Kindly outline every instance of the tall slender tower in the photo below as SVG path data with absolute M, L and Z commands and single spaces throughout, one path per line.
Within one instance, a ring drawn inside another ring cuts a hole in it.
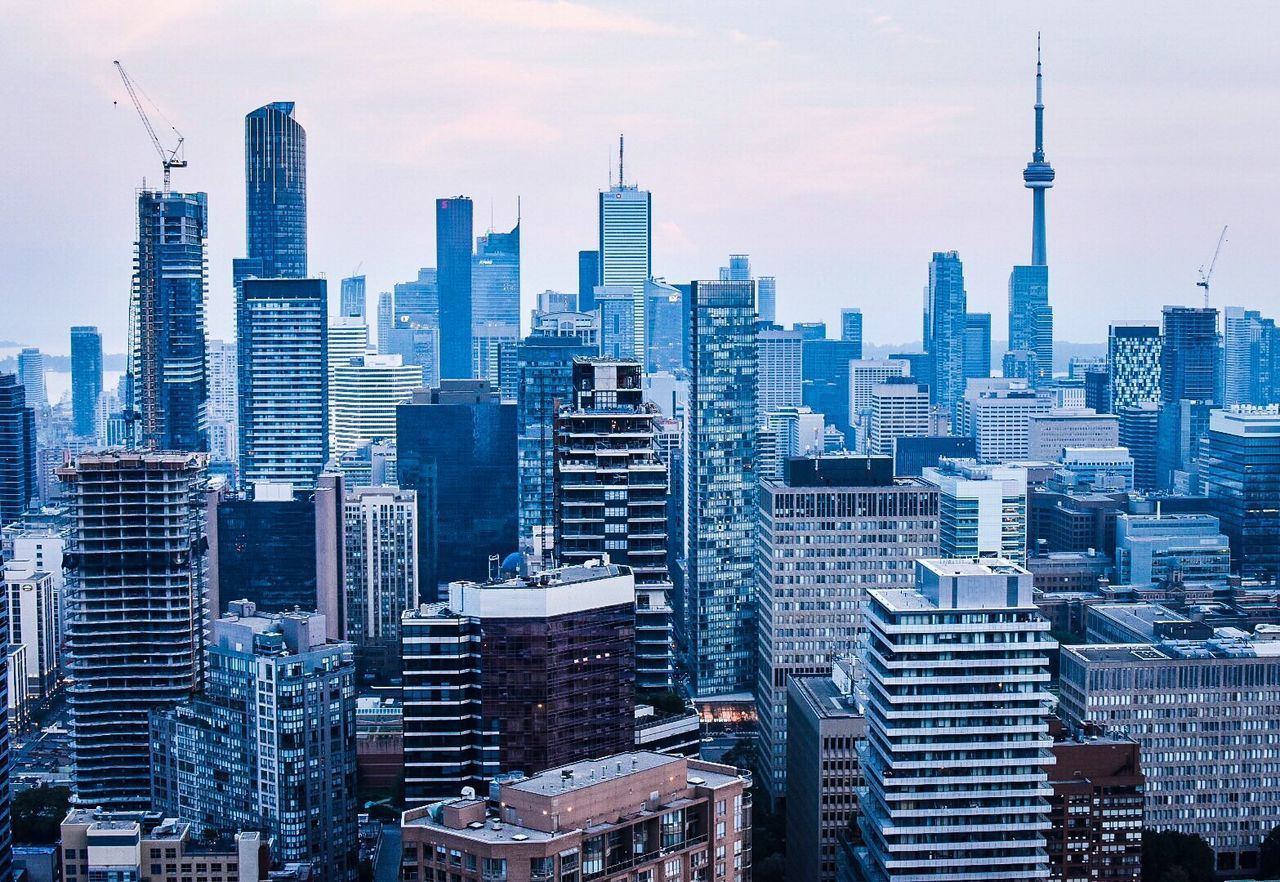
M 1053 314 L 1048 298 L 1048 272 L 1046 252 L 1045 193 L 1053 184 L 1055 172 L 1045 158 L 1043 139 L 1043 78 L 1038 35 L 1037 45 L 1035 123 L 1035 144 L 1032 159 L 1023 171 L 1024 186 L 1033 192 L 1032 252 L 1030 265 L 1013 267 L 1009 283 L 1009 351 L 1035 354 L 1036 373 L 1030 379 L 1035 383 L 1051 379 L 1053 367 Z

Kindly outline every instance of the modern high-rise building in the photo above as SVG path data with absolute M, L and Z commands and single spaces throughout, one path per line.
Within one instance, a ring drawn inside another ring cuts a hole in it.
M 1200 401 L 1220 401 L 1222 356 L 1218 331 L 1218 309 L 1212 308 L 1165 306 L 1163 310 L 1163 341 L 1160 359 L 1161 401 L 1172 402 L 1186 399 Z
M 896 440 L 901 438 L 927 436 L 931 434 L 931 418 L 928 386 L 907 377 L 889 377 L 884 383 L 878 384 L 872 388 L 870 412 L 867 435 L 867 449 L 869 453 L 891 459 L 894 454 Z
M 863 342 L 863 321 L 861 309 L 856 308 L 841 308 L 841 340 L 848 342 L 856 342 L 860 347 Z
M 323 614 L 302 611 L 262 615 L 250 601 L 232 601 L 225 616 L 214 621 L 204 661 L 204 690 L 180 705 L 152 713 L 151 724 L 154 766 L 151 791 L 154 807 L 168 816 L 197 825 L 202 831 L 258 829 L 272 837 L 273 855 L 281 862 L 313 865 L 315 882 L 355 882 L 358 866 L 354 654 L 351 644 L 329 640 Z
M 583 312 L 589 312 L 595 308 L 594 291 L 595 287 L 600 284 L 600 267 L 599 262 L 600 254 L 599 250 L 580 250 L 578 254 L 578 302 L 577 309 Z
M 359 487 L 347 492 L 344 508 L 345 564 L 345 639 L 354 644 L 362 673 L 375 673 L 387 679 L 399 677 L 400 621 L 405 611 L 415 609 L 419 603 L 417 501 L 415 492 L 391 487 Z
M 685 448 L 685 568 L 682 581 L 684 620 L 676 622 L 697 697 L 749 692 L 754 686 L 755 623 L 754 618 L 754 472 L 757 381 L 754 285 L 751 281 L 697 282 L 691 286 L 691 372 Z
M 38 348 L 27 347 L 20 350 L 17 357 L 17 374 L 26 392 L 27 405 L 35 411 L 38 433 L 42 431 L 50 415 L 50 409 L 46 384 L 44 355 Z
M 6 595 L 8 610 L 8 628 L 1 632 L 11 646 L 23 646 L 26 659 L 25 677 L 12 677 L 14 685 L 31 703 L 43 702 L 51 696 L 57 684 L 59 661 L 59 629 L 57 604 L 62 598 L 55 593 L 55 575 L 41 570 L 27 573 L 24 561 L 18 561 L 19 567 L 11 568 L 6 565 L 0 575 Z
M 1116 519 L 1116 583 L 1126 585 L 1146 585 L 1171 579 L 1176 570 L 1186 582 L 1201 582 L 1226 579 L 1230 573 L 1230 546 L 1228 537 L 1219 532 L 1219 519 L 1211 515 L 1196 514 L 1148 515 L 1132 515 L 1120 512 Z
M 393 288 L 393 312 L 394 326 L 399 328 L 418 326 L 440 327 L 440 300 L 439 275 L 437 269 L 429 267 L 419 268 L 416 279 L 408 282 L 396 283 Z
M 730 254 L 728 266 L 721 266 L 719 270 L 719 280 L 724 281 L 744 281 L 752 279 L 750 260 L 749 254 Z
M 1028 388 L 1025 381 L 992 379 L 971 382 L 959 404 L 954 432 L 974 437 L 978 460 L 985 463 L 1000 463 L 1028 459 L 1030 451 L 1030 427 L 1032 419 L 1049 414 L 1052 403 Z
M 803 379 L 802 342 L 800 334 L 794 331 L 760 330 L 757 334 L 757 418 L 763 420 L 766 415 L 782 408 L 799 407 L 802 403 Z
M 1145 811 L 1127 816 L 1142 827 L 1200 836 L 1216 853 L 1216 870 L 1227 878 L 1250 877 L 1257 873 L 1259 847 L 1269 832 L 1280 824 L 1280 784 L 1272 774 L 1273 758 L 1264 746 L 1280 739 L 1280 717 L 1255 710 L 1280 704 L 1280 648 L 1273 635 L 1222 628 L 1207 639 L 1068 646 L 1061 647 L 1060 712 L 1071 724 L 1123 732 L 1138 743 L 1145 778 Z
M 368 326 L 359 318 L 343 315 L 330 320 L 327 332 L 326 349 L 327 383 L 329 403 L 329 421 L 330 447 L 333 452 L 335 425 L 334 400 L 335 379 L 334 375 L 337 366 L 349 364 L 352 358 L 363 358 L 369 354 Z M 405 364 L 415 363 L 410 359 L 404 359 Z M 396 334 L 406 333 L 397 330 Z M 384 355 L 390 353 L 378 353 Z
M 337 364 L 333 370 L 333 384 L 330 390 L 330 405 L 334 429 L 332 455 L 342 455 L 368 442 L 394 440 L 396 431 L 396 408 L 411 398 L 413 391 L 422 387 L 422 368 L 416 365 L 404 364 L 400 355 L 367 355 L 348 359 L 346 364 Z
M 517 549 L 517 458 L 516 403 L 502 402 L 487 382 L 476 380 L 443 380 L 437 389 L 416 391 L 411 401 L 398 407 L 396 436 L 399 486 L 418 492 L 420 595 L 428 602 L 440 596 L 438 585 L 463 579 L 480 580 L 488 578 L 495 562 Z
M 168 451 L 202 451 L 207 449 L 206 401 L 207 397 L 205 311 L 207 292 L 207 198 L 205 193 L 142 191 L 138 195 L 137 233 L 131 306 L 132 328 L 130 369 L 132 400 L 129 405 L 137 421 L 133 435 L 142 447 Z
M 390 333 L 395 327 L 395 312 L 393 295 L 389 292 L 380 292 L 377 301 L 377 353 L 382 354 L 389 354 L 389 341 Z
M 242 281 L 237 313 L 238 440 L 240 486 L 251 487 L 256 481 L 287 482 L 298 488 L 314 487 L 317 476 L 329 458 L 328 429 L 328 364 L 327 291 L 325 279 L 248 279 Z
M 208 347 L 208 379 L 209 383 L 208 414 L 211 461 L 222 463 L 238 463 L 237 343 L 210 339 Z
M 273 102 L 250 112 L 245 119 L 245 161 L 247 258 L 259 264 L 255 275 L 261 278 L 306 278 L 307 272 L 306 132 L 294 117 L 294 102 Z
M 1248 404 L 1261 406 L 1280 402 L 1280 332 L 1274 319 L 1263 318 L 1259 312 L 1228 306 L 1224 312 L 1223 405 Z
M 446 601 L 408 611 L 402 621 L 406 800 L 411 806 L 456 795 L 463 786 L 486 788 L 496 775 L 555 766 L 565 757 L 597 757 L 628 748 L 634 743 L 635 639 L 635 587 L 628 567 L 603 563 L 592 567 L 578 566 L 485 582 L 451 582 Z
M 362 275 L 354 275 L 341 279 L 341 290 L 339 316 L 364 320 L 366 313 L 366 277 Z
M 36 424 L 34 410 L 26 404 L 25 389 L 16 374 L 0 374 L 0 526 L 4 526 L 20 518 L 37 492 L 36 479 Z
M 911 369 L 906 361 L 898 359 L 860 359 L 849 362 L 848 409 L 852 425 L 856 429 L 859 449 L 865 448 L 867 434 L 869 430 L 872 398 L 872 393 L 875 387 L 894 378 L 908 377 Z
M 74 799 L 79 805 L 132 810 L 148 807 L 150 788 L 148 713 L 178 704 L 200 686 L 206 624 L 206 542 L 205 455 L 183 453 L 111 452 L 80 455 L 74 465 L 59 469 L 58 476 L 68 487 L 75 528 L 64 564 L 68 570 L 64 604 L 68 691 L 74 764 Z
M 636 296 L 630 286 L 612 286 L 598 286 L 595 292 L 596 308 L 599 315 L 600 332 L 599 337 L 600 354 L 604 357 L 619 359 L 639 358 L 634 325 L 636 309 L 634 303 Z
M 519 504 L 519 549 L 531 561 L 540 565 L 549 561 L 554 550 L 555 506 L 555 421 L 561 407 L 572 406 L 575 400 L 573 376 L 575 360 L 597 354 L 577 336 L 558 336 L 534 333 L 517 345 L 516 389 Z
M 767 324 L 772 324 L 776 323 L 777 289 L 775 276 L 762 276 L 756 279 L 757 287 L 757 317 L 760 322 Z
M 421 370 L 421 385 L 426 388 L 434 388 L 440 384 L 440 341 L 439 330 L 436 326 L 414 324 L 407 327 L 402 325 L 389 332 L 386 345 L 378 354 L 397 356 L 402 360 L 402 364 L 418 366 Z
M 72 326 L 70 333 L 72 380 L 72 430 L 77 436 L 97 439 L 101 434 L 103 429 L 100 409 L 103 386 L 103 363 L 102 338 L 96 326 Z
M 786 462 L 789 458 L 820 455 L 827 451 L 828 435 L 824 415 L 815 413 L 807 406 L 776 409 L 762 417 L 757 435 L 756 468 L 758 480 L 780 480 L 784 478 Z
M 802 337 L 803 404 L 818 412 L 824 413 L 840 432 L 851 435 L 854 414 L 849 412 L 850 364 L 862 359 L 862 346 L 859 342 L 825 339 L 825 325 L 818 323 L 819 331 L 811 338 L 801 324 L 793 324 L 793 332 L 799 332 Z
M 490 231 L 476 239 L 476 247 L 472 259 L 472 324 L 495 323 L 514 325 L 518 333 L 520 318 L 520 224 L 518 219 L 515 227 L 508 233 Z
M 1107 410 L 1118 414 L 1121 408 L 1135 406 L 1148 402 L 1155 402 L 1161 400 L 1161 365 L 1162 337 L 1159 325 L 1146 322 L 1113 322 L 1109 327 L 1108 356 L 1110 398 Z
M 1270 406 L 1266 408 L 1236 408 L 1215 411 L 1211 414 L 1207 443 L 1201 453 L 1201 477 L 1206 495 L 1215 503 L 1222 530 L 1230 539 L 1233 564 L 1243 575 L 1260 574 L 1280 578 L 1280 467 L 1280 408 Z
M 688 335 L 686 305 L 684 292 L 660 279 L 649 279 L 645 285 L 647 333 L 647 346 L 645 354 L 645 368 L 647 373 L 660 372 L 682 372 L 687 369 Z
M 966 313 L 964 352 L 964 381 L 975 378 L 989 378 L 991 374 L 991 313 Z
M 1045 797 L 1050 794 L 1046 770 L 1053 762 L 1045 717 L 1051 701 L 1048 654 L 1057 646 L 1032 599 L 1032 574 L 1018 565 L 998 558 L 985 560 L 918 560 L 915 589 L 870 589 L 864 659 L 869 682 L 865 742 L 861 752 L 861 771 L 867 786 L 862 796 L 859 824 L 866 847 L 859 855 L 863 877 L 872 881 L 964 879 L 997 881 L 1050 879 L 1044 840 L 1050 825 Z
M 667 520 L 668 472 L 656 446 L 655 423 L 660 414 L 656 406 L 644 403 L 640 362 L 578 358 L 572 364 L 572 399 L 559 410 L 555 425 L 555 558 L 563 565 L 585 565 L 590 561 L 609 561 L 628 566 L 634 576 L 636 599 L 636 688 L 663 691 L 673 688 L 671 581 L 667 564 L 667 544 L 670 539 Z
M 1031 416 L 1028 427 L 1028 459 L 1046 461 L 1058 460 L 1064 447 L 1088 447 L 1093 448 L 1114 447 L 1119 444 L 1119 419 L 1113 414 L 1099 414 L 1088 408 L 1054 408 L 1044 413 Z
M 472 273 L 473 202 L 468 196 L 436 199 L 436 231 L 441 373 L 441 378 L 464 379 L 472 377 L 473 278 Z
M 1027 507 L 1027 473 L 1025 467 L 980 465 L 971 460 L 942 458 L 937 468 L 924 468 L 922 476 L 924 481 L 940 489 L 940 554 L 944 557 L 983 559 L 999 558 L 1021 563 L 1026 560 Z
M 932 363 L 932 376 L 918 379 L 929 383 L 933 404 L 952 412 L 965 390 L 965 347 L 967 304 L 962 263 L 956 251 L 934 252 L 929 267 L 929 280 L 925 290 L 924 325 L 924 348 Z
M 787 794 L 787 681 L 793 677 L 810 677 L 830 672 L 835 658 L 856 653 L 868 588 L 907 587 L 915 584 L 914 559 L 938 556 L 938 490 L 916 479 L 894 480 L 891 458 L 838 455 L 790 459 L 782 481 L 761 481 L 755 570 L 758 630 L 755 694 L 759 728 L 762 783 L 774 801 Z M 840 513 L 837 520 L 815 521 L 820 512 Z
M 1140 491 L 1151 491 L 1157 488 L 1157 465 L 1159 430 L 1160 405 L 1154 401 L 1144 401 L 1134 404 L 1117 408 L 1119 443 L 1128 450 L 1134 461 L 1134 488 Z
M 619 179 L 616 185 L 598 193 L 599 271 L 599 286 L 628 286 L 633 293 L 635 345 L 630 354 L 616 357 L 633 357 L 645 351 L 645 332 L 646 326 L 644 284 L 652 275 L 652 199 L 650 191 L 626 184 L 622 169 L 620 141 Z

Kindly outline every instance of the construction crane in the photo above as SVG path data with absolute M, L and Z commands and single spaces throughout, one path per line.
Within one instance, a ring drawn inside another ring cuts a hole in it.
M 118 71 L 131 99 L 162 162 L 164 193 L 170 191 L 171 168 L 184 168 L 188 164 L 184 157 L 183 149 L 184 139 L 180 132 L 170 123 L 170 127 L 177 138 L 177 144 L 172 150 L 166 151 L 159 139 L 132 83 L 120 61 L 113 62 Z
M 1209 308 L 1209 297 L 1211 280 L 1222 247 L 1224 243 L 1228 227 L 1224 225 L 1211 260 L 1207 272 L 1203 264 L 1199 270 L 1200 278 L 1196 285 L 1204 289 L 1204 307 Z

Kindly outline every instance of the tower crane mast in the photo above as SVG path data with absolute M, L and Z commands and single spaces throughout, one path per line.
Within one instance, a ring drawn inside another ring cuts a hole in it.
M 152 143 L 162 161 L 164 193 L 170 191 L 171 168 L 183 168 L 187 166 L 183 151 L 184 138 L 176 127 L 170 126 L 177 138 L 177 142 L 173 149 L 166 151 L 155 131 L 133 84 L 120 61 L 113 61 L 137 112 L 142 121 Z
M 1224 224 L 1207 271 L 1202 264 L 1199 271 L 1200 278 L 1195 285 L 1204 289 L 1204 307 L 1209 308 L 1210 283 L 1224 242 L 1228 227 Z

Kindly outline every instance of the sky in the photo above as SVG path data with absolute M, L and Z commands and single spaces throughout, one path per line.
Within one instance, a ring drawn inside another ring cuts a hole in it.
M 160 164 L 111 62 L 119 58 L 142 91 L 184 135 L 188 168 L 174 170 L 174 188 L 210 194 L 208 334 L 229 339 L 232 332 L 231 260 L 244 252 L 243 116 L 268 101 L 293 100 L 308 135 L 310 269 L 329 278 L 335 303 L 339 279 L 360 268 L 371 297 L 434 263 L 434 198 L 462 194 L 475 198 L 477 229 L 511 227 L 521 198 L 523 313 L 541 289 L 576 290 L 576 254 L 596 239 L 595 193 L 610 184 L 619 133 L 626 133 L 626 180 L 654 192 L 654 272 L 673 282 L 715 277 L 730 252 L 749 252 L 756 274 L 777 276 L 779 321 L 838 321 L 840 307 L 860 306 L 869 343 L 917 341 L 930 252 L 957 249 L 964 261 L 970 311 L 992 311 L 994 338 L 1005 337 L 1008 267 L 1029 260 L 1031 197 L 1020 178 L 1033 146 L 1035 32 L 1043 32 L 1047 154 L 1058 174 L 1048 198 L 1048 260 L 1058 339 L 1100 342 L 1111 319 L 1158 318 L 1162 304 L 1196 304 L 1203 293 L 1194 286 L 1224 224 L 1231 226 L 1212 285 L 1213 302 L 1280 312 L 1274 260 L 1280 233 L 1280 180 L 1274 155 L 1280 136 L 1280 3 L 1132 3 L 590 2 L 586 0 L 223 2 L 4 2 L 6 122 L 0 129 L 0 337 L 66 354 L 71 324 L 100 325 L 109 353 L 125 349 L 136 187 L 160 182 Z

